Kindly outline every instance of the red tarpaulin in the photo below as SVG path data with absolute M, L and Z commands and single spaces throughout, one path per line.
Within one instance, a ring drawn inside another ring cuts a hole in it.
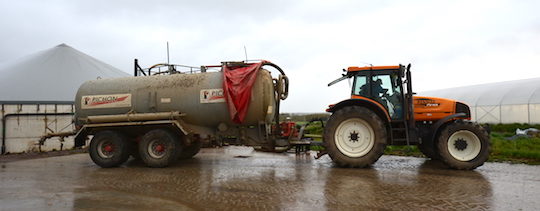
M 246 64 L 248 66 L 230 66 L 224 65 L 223 68 L 224 83 L 223 86 L 224 90 L 224 94 L 232 121 L 236 123 L 242 123 L 244 120 L 248 110 L 249 104 L 251 97 L 251 90 L 255 82 L 257 76 L 258 70 L 262 67 L 263 62 L 258 63 Z

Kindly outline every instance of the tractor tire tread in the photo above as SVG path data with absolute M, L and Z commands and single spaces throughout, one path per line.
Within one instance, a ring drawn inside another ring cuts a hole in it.
M 130 155 L 129 148 L 129 144 L 127 141 L 126 137 L 122 134 L 118 132 L 110 130 L 105 130 L 107 131 L 102 131 L 95 134 L 91 141 L 88 152 L 93 162 L 99 166 L 103 168 L 109 168 L 116 167 L 122 164 L 128 160 Z M 108 140 L 107 139 L 113 142 L 117 151 L 111 158 L 103 158 L 99 155 L 98 150 L 99 143 L 102 141 Z
M 334 112 L 329 119 L 324 129 L 324 144 L 328 154 L 336 165 L 340 167 L 359 168 L 363 168 L 371 166 L 374 163 L 383 155 L 387 140 L 387 133 L 385 125 L 378 115 L 366 107 L 356 106 L 348 106 Z M 341 122 L 342 122 L 350 118 L 359 118 L 369 122 L 375 134 L 375 142 L 370 152 L 363 156 L 355 158 L 347 156 L 340 151 L 335 144 L 334 135 L 335 131 Z
M 491 150 L 489 134 L 487 132 L 482 126 L 474 122 L 461 120 L 457 120 L 454 122 L 449 124 L 441 131 L 437 141 L 437 147 L 439 152 L 439 156 L 442 162 L 449 166 L 451 168 L 459 170 L 471 170 L 481 166 L 486 162 L 489 157 L 490 150 Z M 479 154 L 473 159 L 469 161 L 461 161 L 454 159 L 452 155 L 448 152 L 447 142 L 453 132 L 458 130 L 468 130 L 474 133 L 478 137 L 480 141 L 481 147 Z

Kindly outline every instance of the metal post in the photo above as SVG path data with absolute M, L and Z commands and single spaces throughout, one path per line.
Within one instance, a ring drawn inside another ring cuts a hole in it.
M 246 63 L 248 61 L 247 50 L 246 46 L 244 46 L 245 58 Z
M 134 75 L 135 77 L 138 76 L 138 68 L 137 70 L 138 64 L 138 59 L 134 59 Z
M 528 120 L 528 124 L 531 124 L 530 115 L 530 103 L 528 103 L 527 106 L 527 110 Z
M 499 110 L 499 123 L 503 124 L 502 123 L 502 106 L 500 102 L 499 101 L 499 106 L 498 104 Z

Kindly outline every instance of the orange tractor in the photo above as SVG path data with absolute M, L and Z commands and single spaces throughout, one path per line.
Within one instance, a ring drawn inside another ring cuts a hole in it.
M 375 163 L 383 153 L 386 145 L 417 145 L 422 152 L 428 157 L 440 160 L 452 168 L 459 169 L 473 169 L 483 164 L 488 158 L 490 147 L 490 138 L 485 129 L 478 124 L 470 121 L 471 117 L 470 109 L 466 104 L 449 99 L 413 96 L 410 69 L 410 65 L 388 66 L 349 67 L 341 77 L 327 85 L 330 86 L 342 80 L 353 79 L 351 98 L 329 106 L 327 111 L 332 113 L 325 128 L 324 135 L 324 143 L 328 154 L 337 165 L 352 167 L 364 167 Z

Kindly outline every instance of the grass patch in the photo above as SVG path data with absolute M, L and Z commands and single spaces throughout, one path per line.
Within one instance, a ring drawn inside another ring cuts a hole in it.
M 387 146 L 384 152 L 384 154 L 389 155 L 408 156 L 421 157 L 425 157 L 419 150 L 417 147 L 417 146 L 412 145 L 410 146 Z
M 322 126 L 322 123 L 319 121 L 315 122 L 313 122 L 306 126 L 305 130 L 305 134 L 309 134 L 318 135 L 322 136 L 324 129 Z
M 521 137 L 514 140 L 507 140 L 505 139 L 514 135 L 510 133 L 500 133 L 494 132 L 491 137 L 491 141 L 492 145 L 489 161 L 497 161 L 495 162 L 506 161 L 516 163 L 523 163 L 539 165 L 540 163 L 540 138 L 527 138 Z

